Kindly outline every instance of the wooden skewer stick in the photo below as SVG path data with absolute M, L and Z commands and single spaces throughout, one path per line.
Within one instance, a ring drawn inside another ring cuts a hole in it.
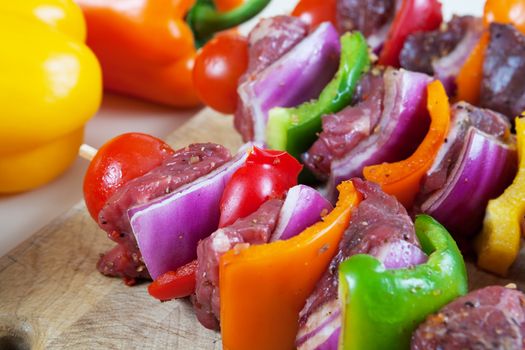
M 79 149 L 79 156 L 84 159 L 90 161 L 93 159 L 96 154 L 98 150 L 95 148 L 91 146 L 86 144 L 82 144 Z

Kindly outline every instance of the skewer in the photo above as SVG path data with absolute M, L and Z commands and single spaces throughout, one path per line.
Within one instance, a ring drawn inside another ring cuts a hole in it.
M 86 144 L 82 144 L 79 149 L 79 156 L 84 159 L 90 161 L 93 159 L 96 154 L 98 150 L 95 148 L 91 146 Z

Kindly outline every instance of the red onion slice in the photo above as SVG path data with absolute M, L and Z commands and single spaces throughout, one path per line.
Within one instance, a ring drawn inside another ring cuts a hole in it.
M 271 242 L 278 240 L 286 240 L 300 233 L 308 227 L 319 221 L 324 213 L 329 213 L 333 208 L 330 202 L 323 197 L 319 192 L 309 186 L 301 185 L 297 185 L 290 189 L 287 194 L 286 199 L 280 212 L 277 226 L 271 238 Z
M 331 173 L 328 185 L 329 196 L 330 200 L 336 197 L 336 186 L 343 181 L 355 177 L 362 177 L 362 170 L 366 166 L 388 162 L 398 161 L 407 157 L 415 150 L 426 133 L 429 120 L 426 108 L 426 88 L 431 78 L 425 74 L 406 71 L 389 69 L 385 74 L 385 94 L 383 111 L 381 119 L 373 134 L 359 144 L 344 157 L 333 161 L 331 167 Z
M 174 270 L 196 258 L 196 250 L 198 242 L 209 235 L 217 229 L 220 215 L 219 205 L 225 185 L 234 172 L 245 162 L 248 153 L 241 150 L 232 160 L 214 171 L 180 188 L 173 192 L 148 203 L 130 208 L 128 212 L 130 223 L 145 264 L 150 274 L 153 279 L 168 271 Z
M 432 216 L 444 225 L 448 230 L 457 235 L 469 236 L 478 232 L 481 226 L 486 206 L 489 200 L 500 195 L 511 182 L 516 172 L 517 166 L 517 155 L 515 146 L 502 143 L 495 138 L 475 128 L 471 128 L 468 132 L 466 141 L 444 187 L 428 198 L 421 206 L 422 211 Z
M 327 22 L 318 26 L 316 30 L 304 39 L 292 49 L 254 78 L 249 79 L 238 87 L 239 98 L 248 106 L 253 109 L 254 140 L 258 142 L 265 142 L 265 135 L 268 111 L 274 107 L 293 107 L 318 96 L 327 83 L 331 80 L 338 67 L 340 52 L 339 36 L 335 28 Z

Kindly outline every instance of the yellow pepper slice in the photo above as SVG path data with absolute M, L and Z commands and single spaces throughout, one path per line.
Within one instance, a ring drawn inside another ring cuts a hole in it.
M 352 209 L 357 206 L 361 198 L 350 180 L 337 186 L 340 194 L 336 208 L 321 221 L 307 229 L 297 236 L 285 241 L 277 241 L 270 244 L 252 246 L 246 249 L 234 249 L 221 256 L 220 263 L 221 328 L 224 349 L 233 350 L 266 350 L 293 349 L 298 328 L 299 313 L 308 297 L 311 293 L 337 251 L 339 242 L 350 221 Z
M 489 201 L 484 220 L 482 232 L 476 241 L 476 250 L 478 254 L 478 264 L 481 268 L 500 275 L 506 275 L 509 268 L 516 259 L 518 255 L 520 247 L 520 239 L 521 221 L 525 214 L 525 119 L 515 118 L 518 148 L 519 164 L 518 172 L 513 182 L 499 198 Z

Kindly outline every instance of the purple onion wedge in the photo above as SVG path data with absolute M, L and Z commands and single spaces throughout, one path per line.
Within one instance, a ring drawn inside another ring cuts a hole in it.
M 232 175 L 245 161 L 248 154 L 245 150 L 241 150 L 232 160 L 208 174 L 184 186 L 169 194 L 142 205 L 133 207 L 128 210 L 130 223 L 145 264 L 152 278 L 156 279 L 159 275 L 177 268 L 195 259 L 198 242 L 209 235 L 217 229 L 220 215 L 219 203 L 226 184 Z
M 330 212 L 333 208 L 330 202 L 323 197 L 319 192 L 309 186 L 301 185 L 297 185 L 289 190 L 282 208 L 280 212 L 277 226 L 273 233 L 270 241 L 282 240 L 286 240 L 297 235 L 307 228 L 320 220 L 324 213 Z
M 404 240 L 398 240 L 382 246 L 372 254 L 380 261 L 382 262 L 386 269 L 398 269 L 405 268 L 409 266 L 416 266 L 425 263 L 428 257 L 418 246 Z
M 366 166 L 388 162 L 398 161 L 407 157 L 416 149 L 428 129 L 429 122 L 428 113 L 426 109 L 426 86 L 432 79 L 424 74 L 407 71 L 388 69 L 384 76 L 385 84 L 385 93 L 382 116 L 372 135 L 360 143 L 344 157 L 334 160 L 331 165 L 331 172 L 328 187 L 329 199 L 336 198 L 336 186 L 343 181 L 355 177 L 362 176 L 362 170 Z
M 330 23 L 326 22 L 318 26 L 316 30 L 304 39 L 292 49 L 254 78 L 250 79 L 240 85 L 238 89 L 239 98 L 253 109 L 254 141 L 259 142 L 265 142 L 265 133 L 269 110 L 275 107 L 293 107 L 318 96 L 320 92 L 331 79 L 337 70 L 339 62 L 340 48 L 339 35 L 337 31 Z
M 475 128 L 470 128 L 466 137 L 466 141 L 452 170 L 446 181 L 445 186 L 429 197 L 421 206 L 421 211 L 430 215 L 440 222 L 450 231 L 454 234 L 464 236 L 469 236 L 474 234 L 480 229 L 486 206 L 489 200 L 500 195 L 513 179 L 517 168 L 517 154 L 514 144 L 506 144 L 487 134 Z

